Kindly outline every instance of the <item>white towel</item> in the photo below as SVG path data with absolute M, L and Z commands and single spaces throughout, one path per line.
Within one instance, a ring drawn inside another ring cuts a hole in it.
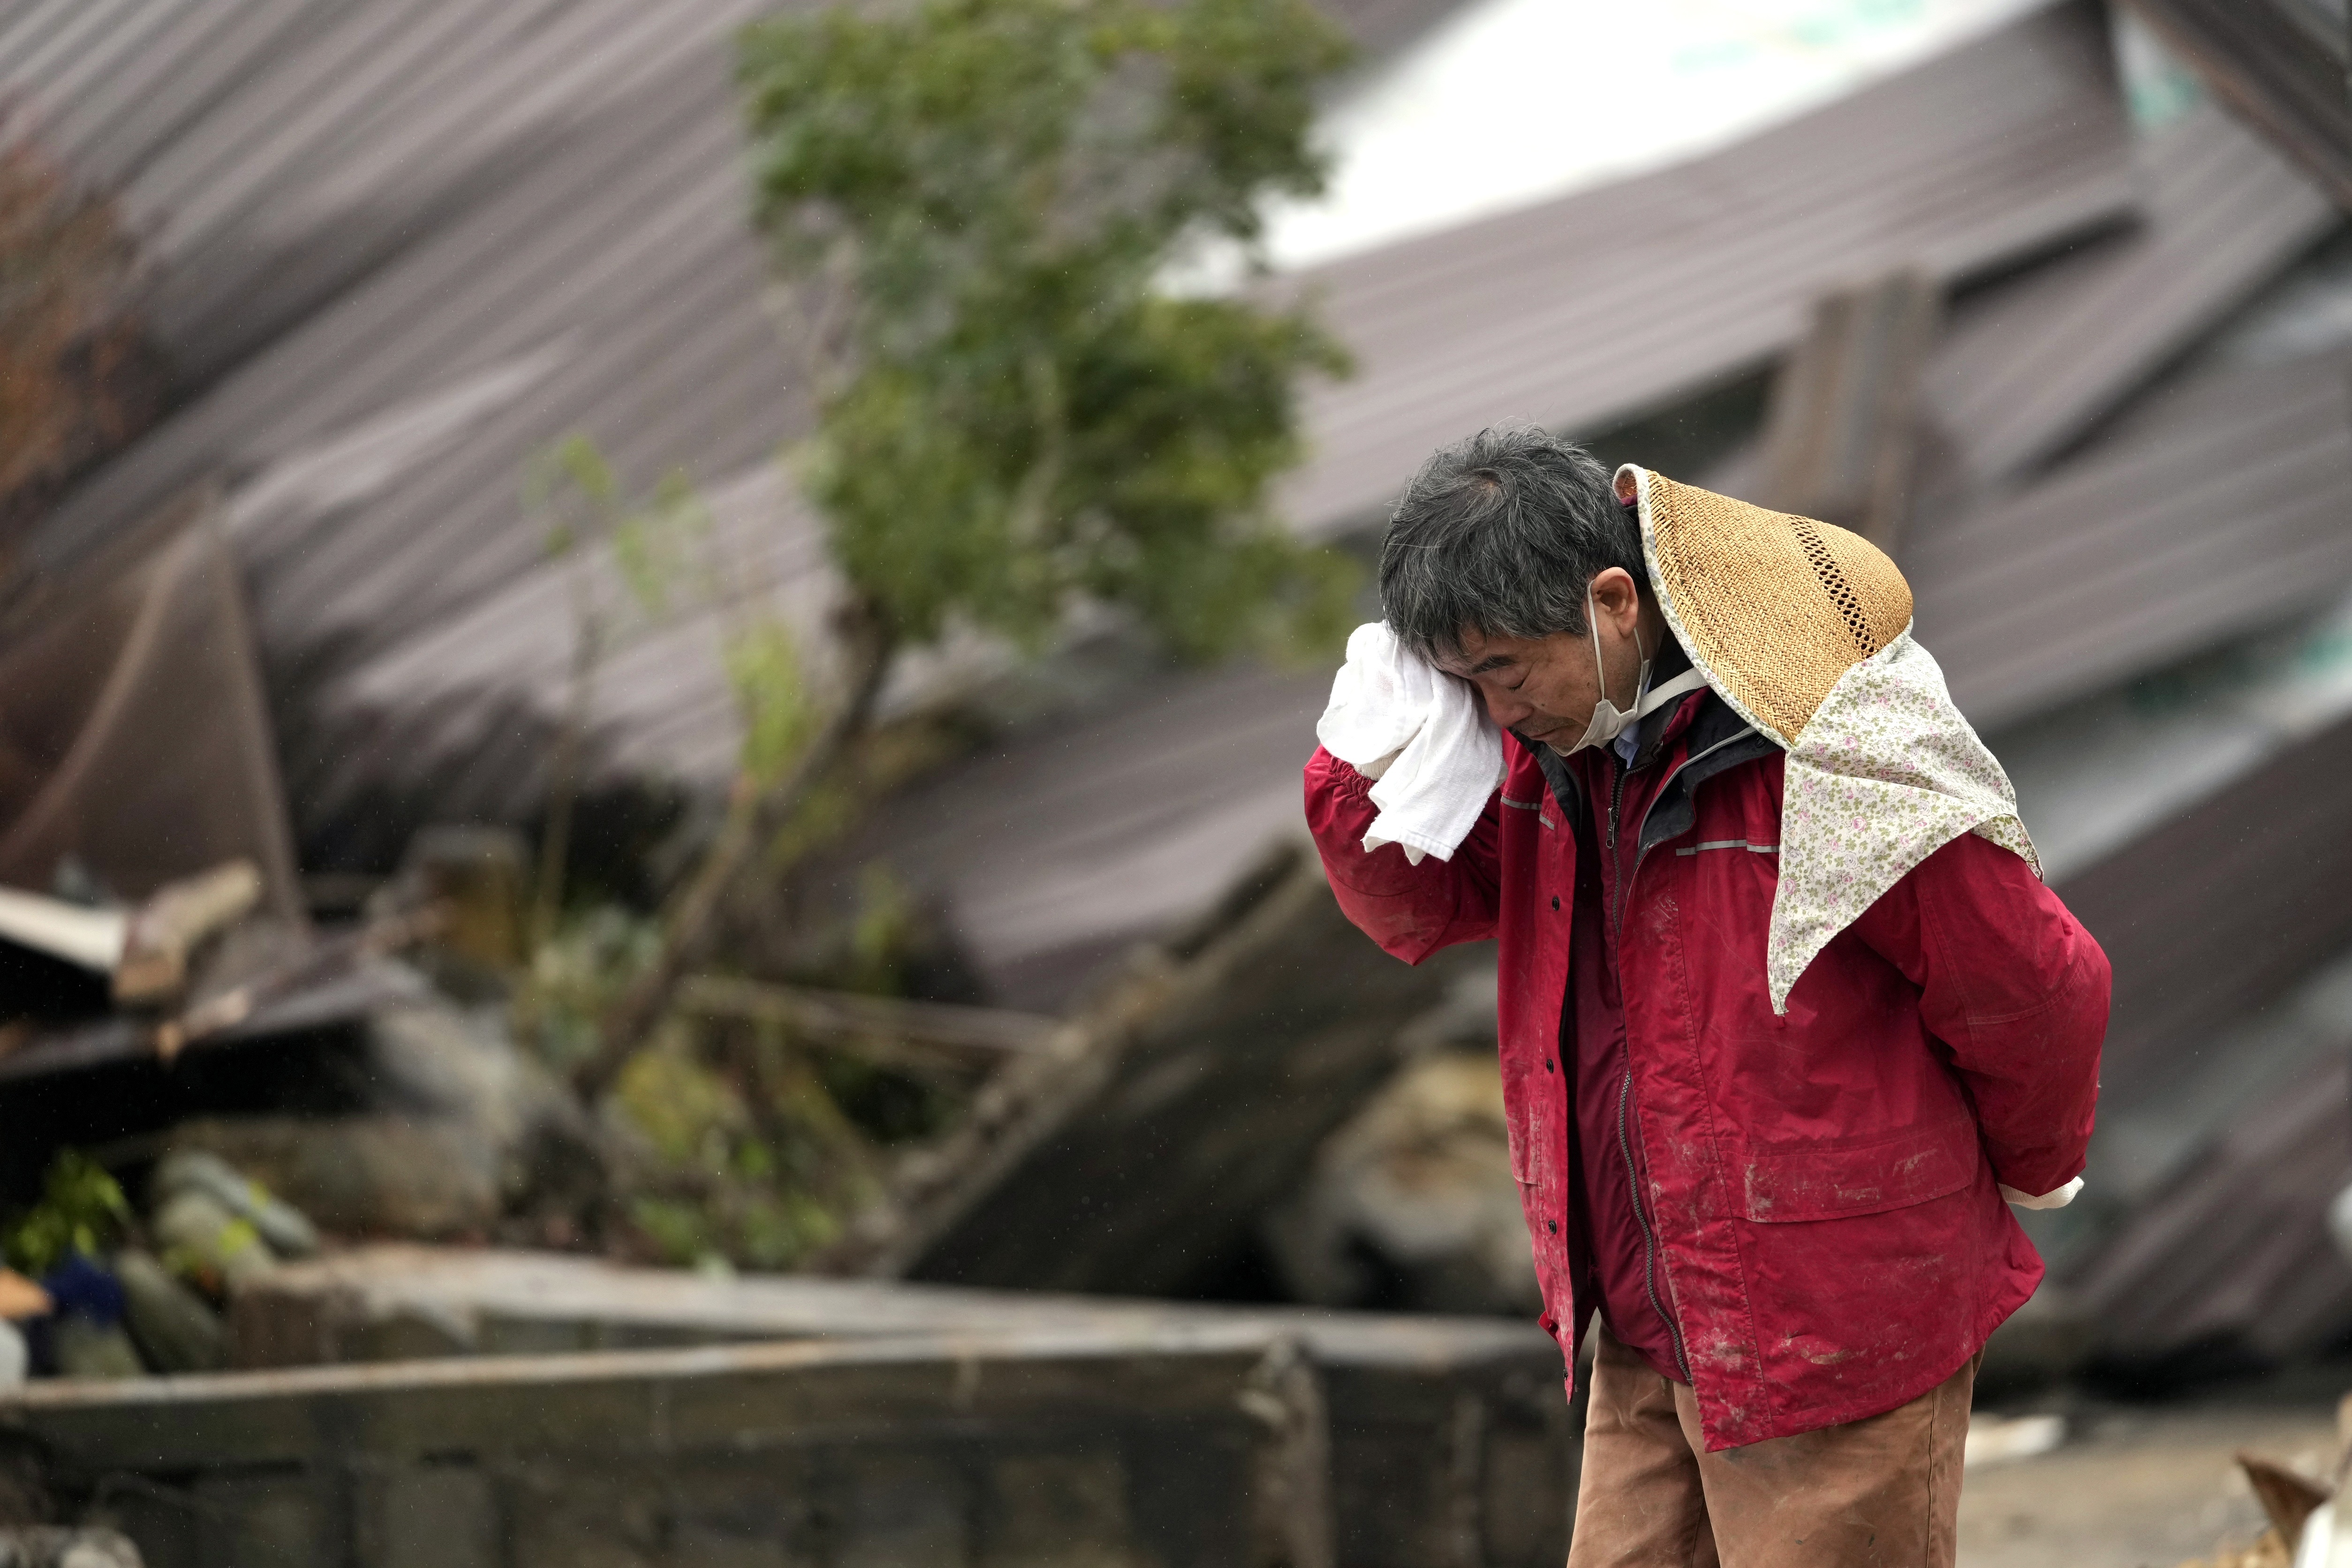
M 1417 865 L 1425 853 L 1446 861 L 1477 821 L 1506 771 L 1502 738 L 1468 682 L 1440 671 L 1401 646 L 1383 622 L 1360 626 L 1349 637 L 1347 661 L 1335 679 L 1330 702 L 1316 729 L 1324 748 L 1376 782 L 1369 796 L 1380 812 L 1362 843 L 1368 853 L 1391 842 L 1403 846 L 1409 861 Z

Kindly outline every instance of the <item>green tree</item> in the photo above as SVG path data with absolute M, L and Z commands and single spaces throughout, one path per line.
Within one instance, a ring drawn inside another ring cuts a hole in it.
M 745 33 L 740 58 L 761 226 L 798 314 L 793 343 L 806 358 L 819 417 L 801 457 L 803 483 L 829 522 L 832 554 L 848 586 L 835 625 L 842 658 L 836 696 L 823 716 L 797 723 L 791 763 L 744 776 L 714 847 L 667 912 L 662 958 L 612 1013 L 583 1086 L 599 1090 L 661 1014 L 679 975 L 701 956 L 724 901 L 866 726 L 894 654 L 963 625 L 1040 647 L 1081 601 L 1123 607 L 1184 657 L 1202 659 L 1253 643 L 1332 636 L 1344 618 L 1349 577 L 1339 557 L 1297 546 L 1270 514 L 1269 481 L 1300 456 L 1296 386 L 1306 373 L 1343 374 L 1345 355 L 1300 308 L 1171 294 L 1161 280 L 1196 246 L 1236 245 L 1254 257 L 1265 198 L 1315 195 L 1325 171 L 1308 139 L 1316 87 L 1347 58 L 1346 40 L 1304 0 L 929 0 L 904 12 L 835 11 L 763 21 Z

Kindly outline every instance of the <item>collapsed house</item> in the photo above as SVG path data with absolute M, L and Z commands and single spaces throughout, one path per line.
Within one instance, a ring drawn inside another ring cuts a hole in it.
M 2327 1239 L 2326 1205 L 2352 1177 L 2347 1075 L 2352 826 L 2330 784 L 2352 731 L 2343 607 L 2352 571 L 2352 268 L 2324 111 L 2212 6 L 2135 5 L 2210 90 L 2203 101 L 2136 109 L 2104 7 L 2068 0 L 1715 153 L 1315 268 L 1304 278 L 1361 369 L 1308 398 L 1311 457 L 1283 499 L 1305 535 L 1361 546 L 1404 475 L 1433 447 L 1501 417 L 1530 416 L 1623 458 L 1864 529 L 1902 563 L 1956 698 L 2011 766 L 2052 879 L 2114 958 L 2117 1000 L 2090 1188 L 2074 1208 L 2027 1220 L 2052 1261 L 2050 1357 L 2143 1366 L 2315 1352 L 2352 1327 L 2352 1270 Z M 583 430 L 637 486 L 677 468 L 702 488 L 736 569 L 730 581 L 817 635 L 832 583 L 816 520 L 772 457 L 807 417 L 762 301 L 762 258 L 745 226 L 725 39 L 758 8 L 738 0 L 489 16 L 478 1 L 240 7 L 182 0 L 100 26 L 72 4 L 32 5 L 0 26 L 0 80 L 39 110 L 47 139 L 153 225 L 159 281 L 147 324 L 179 377 L 170 414 L 79 482 L 20 543 L 0 632 L 8 670 L 117 668 L 144 718 L 68 683 L 52 718 L 2 711 L 0 881 L 47 889 L 68 845 L 127 897 L 240 858 L 289 927 L 302 925 L 304 873 L 385 871 L 422 823 L 521 820 L 543 792 L 571 667 L 576 563 L 550 559 L 520 479 L 536 455 Z M 990 650 L 960 647 L 899 672 L 891 703 L 997 705 L 993 737 L 872 810 L 833 863 L 887 863 L 945 910 L 992 1005 L 1056 1020 L 1001 1030 L 1007 1065 L 824 1259 L 836 1271 L 979 1288 L 1209 1294 L 1265 1266 L 1311 1300 L 1512 1309 L 1526 1289 L 1491 1233 L 1500 1119 L 1430 1108 L 1491 1031 L 1491 956 L 1397 966 L 1346 926 L 1297 837 L 1297 783 L 1327 677 L 1254 668 L 1176 672 L 1082 644 L 1064 681 L 1007 686 Z M 691 793 L 723 780 L 735 742 L 712 607 L 618 648 L 598 678 L 595 773 Z M 366 1016 L 401 972 L 351 955 L 293 978 L 182 1059 L 224 1061 L 328 1017 Z M 152 1032 L 109 1022 L 32 1038 L 0 1058 L 0 1099 L 18 1119 L 152 1053 Z M 23 1419 L 104 1456 L 155 1417 L 135 1396 L 53 1394 Z M 141 790 L 229 780 L 203 844 L 159 851 L 80 811 L 193 812 Z M 186 740 L 208 760 L 163 775 L 121 748 L 188 718 L 185 682 L 242 694 Z M 581 1370 L 579 1396 L 667 1404 L 718 1363 Z M 321 1372 L 275 1388 L 375 1431 L 413 1417 L 362 1409 L 384 1384 Z M 1339 5 L 1375 49 L 1402 47 L 1447 6 Z M 243 663 L 207 675 L 169 606 L 203 593 L 223 600 L 204 643 Z M 1217 1348 L 1210 1400 L 1239 1396 L 1274 1345 Z M 1432 1199 L 1420 1235 L 1349 1194 L 1379 1181 Z M 908 1349 L 950 1414 L 961 1350 Z M 105 624 L 58 614 L 117 580 Z M 1518 1562 L 1518 1548 L 1462 1546 L 1452 1561 Z M 196 1449 L 121 1467 L 184 1474 Z M 292 1436 L 255 1464 L 310 1464 Z

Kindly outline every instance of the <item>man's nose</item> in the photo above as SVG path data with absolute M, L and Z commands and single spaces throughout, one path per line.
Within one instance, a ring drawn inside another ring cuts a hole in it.
M 1533 706 L 1516 694 L 1507 691 L 1491 690 L 1482 686 L 1479 689 L 1489 718 L 1500 729 L 1510 730 L 1534 712 Z

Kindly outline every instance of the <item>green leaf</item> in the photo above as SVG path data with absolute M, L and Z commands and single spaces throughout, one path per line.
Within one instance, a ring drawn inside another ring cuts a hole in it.
M 845 292 L 852 374 L 824 398 L 800 466 L 804 488 L 830 521 L 834 560 L 895 638 L 920 642 L 968 623 L 1040 647 L 1081 598 L 1126 605 L 1190 658 L 1309 635 L 1330 600 L 1335 563 L 1293 544 L 1266 504 L 1272 480 L 1299 458 L 1297 385 L 1308 374 L 1344 374 L 1347 356 L 1302 310 L 1164 296 L 1157 282 L 1180 247 L 1208 233 L 1254 241 L 1267 196 L 1312 195 L 1325 172 L 1308 137 L 1318 87 L 1347 59 L 1346 41 L 1304 0 L 930 0 L 910 11 L 866 16 L 843 8 L 762 22 L 744 34 L 740 68 L 761 224 L 788 279 Z
M 815 730 L 818 710 L 803 682 L 796 647 L 788 628 L 777 621 L 762 619 L 730 637 L 724 650 L 727 671 L 738 708 L 742 731 L 740 761 L 742 771 L 762 788 L 782 777 Z
M 77 1151 L 68 1149 L 58 1153 L 46 1174 L 41 1201 L 17 1217 L 7 1232 L 5 1249 L 8 1263 L 28 1275 L 39 1278 L 73 1255 L 97 1256 L 118 1240 L 131 1211 L 114 1176 Z

